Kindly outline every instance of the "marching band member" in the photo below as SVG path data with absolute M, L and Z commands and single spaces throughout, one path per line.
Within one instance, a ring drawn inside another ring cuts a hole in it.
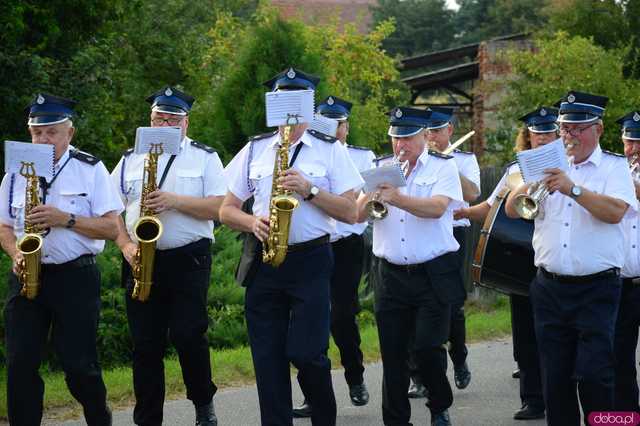
M 449 339 L 449 353 L 454 369 L 454 381 L 457 389 L 464 389 L 469 385 L 471 378 L 471 373 L 466 362 L 467 356 L 464 303 L 452 307 L 451 327 Z M 456 149 L 451 153 L 458 168 L 465 208 L 480 196 L 480 169 L 476 157 L 473 153 Z M 454 125 L 453 108 L 435 106 L 430 108 L 432 112 L 426 134 L 429 146 L 441 152 L 448 148 L 451 144 L 450 140 L 454 131 Z M 470 223 L 467 218 L 454 220 L 454 236 L 461 247 L 458 252 L 460 273 L 462 274 L 464 260 L 466 256 L 466 242 L 470 227 Z
M 273 176 L 274 162 L 281 143 L 281 131 L 253 137 L 226 167 L 228 191 L 221 209 L 221 220 L 232 228 L 249 233 L 248 238 L 240 265 L 238 276 L 246 287 L 245 312 L 257 383 L 262 425 L 292 425 L 290 362 L 298 369 L 302 388 L 308 390 L 307 398 L 312 407 L 311 424 L 329 426 L 336 424 L 336 405 L 330 373 L 330 361 L 327 355 L 330 327 L 330 282 L 334 262 L 329 239 L 335 228 L 335 220 L 354 224 L 356 217 L 355 192 L 361 188 L 363 182 L 345 147 L 334 138 L 308 129 L 306 123 L 292 126 L 290 139 L 289 167 L 281 176 Z M 286 257 L 281 265 L 275 267 L 260 260 L 262 245 L 269 237 L 269 211 L 274 179 L 286 190 L 291 191 L 299 203 L 291 216 Z M 264 84 L 272 91 L 315 89 L 319 79 L 291 67 Z M 252 215 L 241 211 L 242 203 L 253 195 Z
M 621 221 L 628 209 L 636 210 L 636 198 L 628 166 L 624 157 L 602 151 L 598 143 L 603 131 L 602 118 L 608 98 L 572 91 L 561 101 L 559 114 L 560 132 L 572 161 L 568 172 L 555 168 L 546 171 L 548 176 L 543 181 L 551 193 L 544 201 L 545 214 L 536 216 L 533 244 L 538 272 L 530 290 L 536 334 L 538 340 L 548 425 L 579 425 L 578 393 L 586 421 L 590 412 L 611 410 L 614 406 L 614 359 L 613 350 L 614 330 L 621 290 L 620 270 L 624 261 L 624 236 Z M 515 205 L 517 196 L 526 192 L 528 185 L 510 193 L 506 205 L 506 212 L 511 217 L 519 217 Z
M 364 243 L 363 234 L 368 224 L 350 224 L 337 221 L 335 232 L 330 236 L 334 260 L 334 268 L 331 278 L 331 333 L 339 350 L 351 401 L 354 406 L 366 405 L 369 400 L 369 394 L 364 381 L 363 353 L 360 349 L 360 336 L 356 316 L 359 310 L 358 289 L 363 270 L 364 252 Z M 317 113 L 338 121 L 336 139 L 347 147 L 347 152 L 359 171 L 368 170 L 373 166 L 374 154 L 370 149 L 346 144 L 349 131 L 349 120 L 352 104 L 335 96 L 330 96 L 317 106 Z M 294 408 L 294 417 L 310 417 L 312 408 L 306 399 L 301 406 Z
M 82 405 L 87 425 L 111 425 L 111 413 L 106 402 L 106 390 L 97 356 L 96 341 L 100 308 L 100 274 L 94 257 L 104 249 L 104 239 L 115 239 L 118 217 L 123 207 L 110 180 L 107 170 L 100 160 L 70 145 L 75 133 L 73 122 L 75 101 L 39 93 L 29 108 L 28 128 L 33 144 L 54 145 L 54 175 L 51 181 L 40 180 L 41 203 L 27 212 L 25 204 L 26 179 L 19 174 L 5 175 L 0 186 L 0 245 L 13 261 L 13 271 L 10 275 L 4 313 L 7 357 L 7 391 L 8 417 L 10 424 L 24 426 L 40 425 L 43 412 L 44 383 L 39 373 L 42 353 L 51 331 L 51 339 L 71 395 Z M 16 249 L 16 240 L 24 234 L 26 222 L 51 231 L 44 236 L 41 251 L 40 293 L 31 300 L 20 294 L 21 286 L 16 275 L 21 272 L 22 253 Z
M 407 392 L 409 382 L 407 360 L 410 335 L 415 329 L 414 351 L 422 380 L 429 391 L 428 406 L 431 412 L 431 425 L 451 425 L 448 410 L 453 401 L 451 386 L 446 375 L 447 355 L 444 345 L 448 339 L 452 305 L 464 299 L 464 288 L 458 269 L 457 251 L 459 246 L 453 235 L 452 206 L 462 202 L 462 192 L 457 168 L 451 158 L 425 149 L 424 133 L 430 115 L 429 111 L 398 107 L 391 111 L 389 133 L 396 158 L 408 164 L 406 187 L 397 188 L 387 184 L 380 185 L 377 197 L 387 205 L 388 216 L 374 222 L 373 237 L 373 251 L 377 259 L 375 272 L 375 313 L 379 335 L 383 369 L 383 422 L 387 425 L 409 425 L 411 412 Z M 366 220 L 368 213 L 367 205 L 374 194 L 368 194 L 358 199 L 358 221 Z M 426 245 L 424 235 L 429 235 Z
M 640 324 L 640 312 L 638 308 L 640 300 L 640 256 L 638 252 L 639 247 L 640 217 L 634 210 L 623 219 L 626 255 L 623 267 L 621 271 L 622 283 L 622 290 L 615 332 L 615 410 L 640 412 L 636 365 L 636 348 L 638 340 L 638 331 Z M 634 173 L 633 173 L 636 198 L 640 197 L 640 183 L 637 178 L 637 174 L 640 156 L 640 111 L 633 111 L 616 121 L 623 127 L 622 137 L 624 152 Z
M 127 290 L 126 302 L 127 316 L 133 340 L 133 377 L 136 400 L 133 416 L 137 425 L 158 425 L 162 423 L 165 389 L 163 360 L 168 336 L 177 351 L 188 398 L 195 406 L 196 426 L 217 426 L 213 397 L 217 389 L 212 380 L 209 350 L 206 334 L 208 326 L 207 299 L 211 268 L 211 247 L 214 224 L 226 189 L 221 161 L 213 148 L 188 138 L 189 115 L 194 98 L 172 87 L 166 87 L 146 98 L 151 105 L 150 122 L 153 127 L 173 126 L 181 128 L 182 136 L 179 154 L 170 156 L 166 153 L 159 156 L 157 168 L 158 189 L 149 194 L 146 205 L 155 211 L 164 229 L 157 243 L 153 268 L 153 285 L 148 301 L 141 301 L 132 297 L 132 275 L 130 266 L 134 264 L 138 245 L 133 232 L 134 225 L 139 217 L 146 155 L 133 153 L 133 148 L 127 151 L 112 173 L 112 179 L 120 190 L 120 195 L 126 206 L 125 217 L 126 227 L 121 223 L 116 242 L 123 254 L 123 285 Z

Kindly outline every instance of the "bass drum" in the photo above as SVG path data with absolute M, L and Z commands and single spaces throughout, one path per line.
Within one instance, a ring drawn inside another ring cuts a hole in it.
M 534 253 L 532 245 L 532 241 L 534 226 L 533 221 L 521 219 L 511 219 L 506 215 L 504 203 L 509 190 L 504 188 L 496 198 L 482 228 L 472 267 L 472 275 L 474 284 L 508 294 L 528 296 L 530 283 L 536 275 L 537 269 L 534 265 Z

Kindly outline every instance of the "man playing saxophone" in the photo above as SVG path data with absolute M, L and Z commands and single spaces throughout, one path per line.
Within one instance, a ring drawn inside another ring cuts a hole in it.
M 167 333 L 178 354 L 188 397 L 195 405 L 196 425 L 217 425 L 212 398 L 217 390 L 212 378 L 206 331 L 208 327 L 207 298 L 211 267 L 211 245 L 213 236 L 214 220 L 218 220 L 218 210 L 226 189 L 221 161 L 214 149 L 188 138 L 189 113 L 195 99 L 173 87 L 166 87 L 146 98 L 151 105 L 150 122 L 153 127 L 171 126 L 181 128 L 182 136 L 179 153 L 175 155 L 158 153 L 156 165 L 153 156 L 133 153 L 132 149 L 126 152 L 111 175 L 125 204 L 125 226 L 121 220 L 116 242 L 126 260 L 123 264 L 123 286 L 127 289 L 126 304 L 128 320 L 134 344 L 133 361 L 133 375 L 136 404 L 134 411 L 134 423 L 141 425 L 156 425 L 162 423 L 165 386 L 164 382 L 163 359 L 167 343 Z M 156 244 L 153 264 L 152 285 L 142 292 L 133 292 L 135 287 L 130 266 L 136 267 L 141 260 L 137 255 L 139 246 L 134 229 L 141 214 L 149 218 L 156 217 L 162 225 L 163 231 Z
M 228 185 L 228 191 L 220 211 L 221 220 L 230 227 L 249 233 L 245 251 L 238 275 L 246 287 L 245 312 L 257 383 L 262 425 L 292 425 L 290 362 L 296 366 L 304 388 L 309 390 L 309 402 L 313 407 L 312 424 L 330 426 L 336 424 L 336 405 L 330 374 L 330 361 L 327 357 L 330 325 L 330 280 L 333 267 L 333 258 L 329 238 L 335 227 L 335 220 L 353 224 L 356 218 L 355 190 L 359 190 L 363 183 L 344 146 L 332 137 L 307 129 L 307 124 L 283 126 L 277 131 L 252 138 L 228 165 L 225 172 Z M 272 91 L 315 89 L 319 79 L 290 67 L 264 84 Z M 271 199 L 287 191 L 298 203 L 287 223 L 275 223 L 269 220 Z M 287 244 L 284 262 L 277 266 L 262 262 L 262 242 L 271 241 L 275 232 Z M 242 202 L 254 196 L 253 215 L 241 211 Z M 287 150 L 288 163 L 273 167 Z M 289 236 L 279 233 L 287 225 L 289 229 Z
M 97 358 L 96 341 L 100 301 L 100 275 L 94 257 L 104 249 L 104 239 L 115 239 L 118 216 L 123 207 L 105 167 L 100 160 L 69 145 L 75 134 L 73 123 L 75 101 L 39 93 L 29 108 L 28 128 L 33 144 L 54 145 L 54 175 L 49 182 L 39 178 L 41 193 L 33 192 L 39 200 L 31 200 L 26 206 L 25 193 L 30 191 L 23 176 L 16 174 L 5 175 L 0 186 L 0 245 L 13 260 L 13 272 L 10 276 L 4 316 L 5 320 L 7 359 L 7 397 L 9 422 L 16 425 L 35 426 L 41 424 L 44 384 L 38 372 L 42 353 L 50 332 L 54 349 L 63 370 L 69 391 L 82 406 L 87 425 L 111 425 L 111 414 L 106 402 L 106 390 Z M 20 294 L 22 285 L 18 281 L 22 256 L 16 248 L 16 240 L 29 228 L 45 231 L 40 255 L 41 267 L 39 292 L 33 299 Z
M 624 216 L 622 223 L 624 228 L 625 244 L 625 258 L 624 265 L 621 270 L 622 288 L 620 303 L 615 329 L 614 350 L 616 359 L 615 370 L 615 409 L 619 411 L 640 411 L 637 372 L 636 348 L 638 341 L 638 332 L 640 325 L 640 312 L 638 308 L 640 301 L 640 256 L 638 252 L 640 248 L 640 216 L 637 212 L 633 211 Z M 622 140 L 624 148 L 624 153 L 628 160 L 634 182 L 636 198 L 640 198 L 640 183 L 637 177 L 638 161 L 640 157 L 640 111 L 635 110 L 616 121 L 622 126 Z

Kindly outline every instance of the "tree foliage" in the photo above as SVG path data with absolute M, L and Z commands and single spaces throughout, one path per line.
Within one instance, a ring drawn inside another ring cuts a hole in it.
M 596 45 L 590 40 L 580 36 L 570 37 L 567 33 L 560 32 L 550 39 L 540 39 L 536 41 L 536 49 L 532 51 L 515 51 L 507 54 L 507 59 L 516 77 L 506 82 L 507 94 L 500 106 L 500 112 L 506 123 L 512 123 L 512 130 L 517 127 L 516 118 L 540 105 L 552 105 L 571 89 L 610 97 L 604 119 L 605 132 L 600 144 L 605 148 L 619 152 L 620 140 L 620 127 L 614 121 L 640 105 L 640 81 L 624 78 L 622 58 L 625 52 L 621 49 L 612 49 L 608 50 Z

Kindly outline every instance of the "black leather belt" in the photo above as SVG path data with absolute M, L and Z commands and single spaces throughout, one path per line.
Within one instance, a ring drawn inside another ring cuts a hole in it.
M 383 265 L 388 268 L 394 270 L 408 273 L 413 274 L 411 273 L 421 272 L 425 271 L 425 265 L 427 262 L 415 264 L 398 265 L 390 262 L 383 258 L 379 258 Z
M 86 254 L 79 257 L 73 260 L 64 263 L 58 264 L 42 264 L 42 270 L 51 272 L 72 269 L 76 269 L 96 264 L 96 260 L 95 256 L 90 254 Z
M 612 268 L 596 273 L 588 275 L 577 276 L 563 275 L 552 273 L 548 271 L 543 268 L 539 268 L 543 275 L 547 278 L 562 283 L 577 283 L 575 284 L 587 283 L 595 280 L 612 277 L 618 277 L 620 273 L 619 268 Z
M 300 243 L 292 244 L 288 246 L 287 252 L 290 253 L 298 252 L 306 250 L 327 244 L 328 244 L 330 240 L 330 236 L 327 234 L 315 239 Z

